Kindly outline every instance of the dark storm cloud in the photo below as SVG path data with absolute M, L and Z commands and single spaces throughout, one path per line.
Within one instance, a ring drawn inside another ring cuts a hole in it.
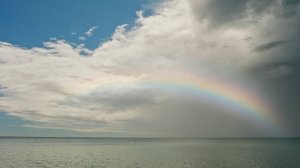
M 267 14 L 275 15 L 278 17 L 286 19 L 293 17 L 297 14 L 300 0 L 221 0 L 223 1 L 217 0 L 207 0 L 203 2 L 198 0 L 192 0 L 192 7 L 197 18 L 199 18 L 201 21 L 205 20 L 213 27 L 226 26 L 248 26 L 253 23 L 263 20 L 263 16 Z
M 283 10 L 283 15 L 289 17 L 293 16 L 297 14 L 297 8 L 299 4 L 300 0 L 283 0 L 281 4 L 283 9 L 282 12 Z
M 288 65 L 280 65 L 270 68 L 262 73 L 262 78 L 265 79 L 276 79 L 280 78 L 287 77 L 296 71 L 296 68 L 294 66 Z
M 254 48 L 254 51 L 265 51 L 279 46 L 285 43 L 286 43 L 286 41 L 280 40 L 278 41 L 274 41 L 263 44 L 262 45 L 258 45 L 258 46 Z
M 250 17 L 248 16 L 254 17 L 259 16 L 265 12 L 268 12 L 268 8 L 269 9 L 273 6 L 274 2 L 275 1 L 269 0 L 223 0 L 221 1 L 217 0 L 213 0 L 205 1 L 206 3 L 205 4 L 201 3 L 199 3 L 199 0 L 192 0 L 192 4 L 197 17 L 201 20 L 203 20 L 203 19 L 208 21 L 212 27 L 216 27 L 224 25 L 227 25 L 232 26 L 232 24 L 236 24 L 245 23 L 245 19 L 252 19 L 247 17 Z
M 193 11 L 196 18 L 201 22 L 206 21 L 211 29 L 218 29 L 218 31 L 225 31 L 232 28 L 239 30 L 251 28 L 254 30 L 242 38 L 246 42 L 252 47 L 252 56 L 258 58 L 258 61 L 247 69 L 249 77 L 255 81 L 263 93 L 270 96 L 270 100 L 278 110 L 278 112 L 284 119 L 290 130 L 292 130 L 290 135 L 300 135 L 300 115 L 299 111 L 300 107 L 299 103 L 300 97 L 299 91 L 300 81 L 300 16 L 299 12 L 300 8 L 300 0 L 212 0 L 202 1 L 196 0 L 192 0 Z

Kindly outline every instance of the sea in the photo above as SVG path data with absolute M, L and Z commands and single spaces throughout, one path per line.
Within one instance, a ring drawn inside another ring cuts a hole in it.
M 300 139 L 295 138 L 283 139 L 278 138 L 254 139 L 241 138 L 227 139 L 194 139 L 154 138 L 36 138 L 2 137 L 0 140 L 0 167 L 3 168 L 300 168 Z

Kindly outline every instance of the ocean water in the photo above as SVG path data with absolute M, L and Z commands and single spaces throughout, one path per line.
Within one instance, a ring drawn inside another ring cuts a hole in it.
M 90 138 L 0 138 L 0 168 L 33 168 L 37 167 L 46 168 L 72 168 L 154 168 L 300 168 L 300 139 L 146 139 Z

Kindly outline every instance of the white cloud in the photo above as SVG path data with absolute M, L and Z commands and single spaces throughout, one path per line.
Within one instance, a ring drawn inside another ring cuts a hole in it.
M 50 41 L 56 41 L 58 39 L 55 37 L 50 37 Z
M 91 27 L 87 32 L 85 32 L 86 37 L 87 36 L 88 37 L 92 36 L 94 32 L 98 27 L 96 26 Z
M 77 33 L 76 32 L 72 30 L 70 33 L 72 35 L 76 35 Z
M 79 39 L 80 41 L 87 40 L 85 39 L 93 35 L 94 31 L 99 27 L 96 26 L 94 26 L 90 28 L 83 34 L 85 35 L 80 36 Z
M 79 36 L 81 37 L 77 38 L 81 41 L 85 40 L 87 38 L 83 36 Z

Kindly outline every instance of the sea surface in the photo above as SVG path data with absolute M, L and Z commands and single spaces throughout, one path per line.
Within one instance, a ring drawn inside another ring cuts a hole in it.
M 300 139 L 150 139 L 118 138 L 0 138 L 0 167 L 3 168 L 96 168 L 300 168 Z

